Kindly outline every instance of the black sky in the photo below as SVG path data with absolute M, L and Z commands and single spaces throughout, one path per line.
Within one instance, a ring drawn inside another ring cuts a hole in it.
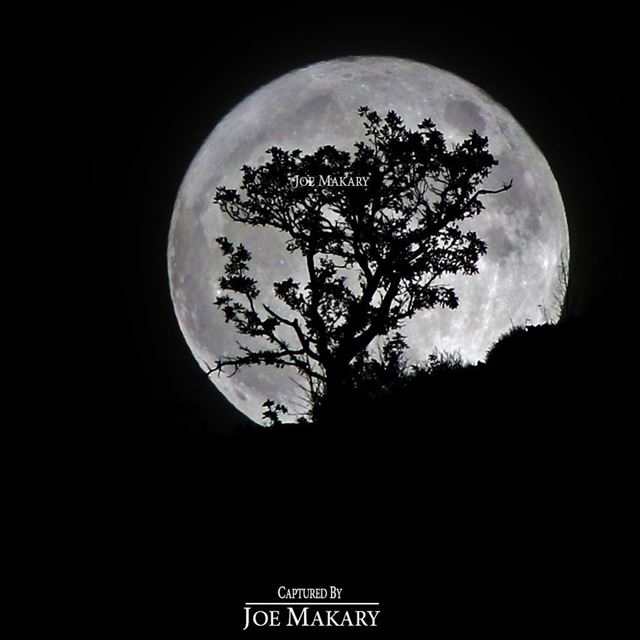
M 547 7 L 531 8 L 527 13 L 484 4 L 480 9 L 433 9 L 425 5 L 308 5 L 283 3 L 275 12 L 271 7 L 243 5 L 234 10 L 89 11 L 78 26 L 59 38 L 59 50 L 63 55 L 56 96 L 65 113 L 64 141 L 70 151 L 69 173 L 80 186 L 76 223 L 71 225 L 72 243 L 84 253 L 82 304 L 95 320 L 85 325 L 85 343 L 99 346 L 101 358 L 100 384 L 92 384 L 86 401 L 105 407 L 104 435 L 142 443 L 167 443 L 228 431 L 237 414 L 207 386 L 181 335 L 171 307 L 166 270 L 166 244 L 174 198 L 190 161 L 214 126 L 239 100 L 266 82 L 298 66 L 341 55 L 376 54 L 411 58 L 444 68 L 478 85 L 511 111 L 543 151 L 560 185 L 570 225 L 572 289 L 575 313 L 584 314 L 603 295 L 623 282 L 632 265 L 628 228 L 636 219 L 631 207 L 627 144 L 636 135 L 630 96 L 630 71 L 624 20 L 587 13 L 561 16 Z

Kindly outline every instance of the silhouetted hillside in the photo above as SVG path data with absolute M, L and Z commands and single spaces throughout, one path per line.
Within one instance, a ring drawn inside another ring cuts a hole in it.
M 271 442 L 284 447 L 308 440 L 315 446 L 327 446 L 330 451 L 342 447 L 353 451 L 364 444 L 389 450 L 406 448 L 409 456 L 432 447 L 480 452 L 492 456 L 520 452 L 527 455 L 543 452 L 569 453 L 612 444 L 611 435 L 626 428 L 622 407 L 626 398 L 627 370 L 631 362 L 617 318 L 611 313 L 620 292 L 613 292 L 582 317 L 567 319 L 556 325 L 517 327 L 501 338 L 489 352 L 485 362 L 473 366 L 446 359 L 413 372 L 392 390 L 371 398 L 351 398 L 341 405 L 327 409 L 323 417 L 312 425 L 285 425 L 269 428 L 243 427 L 237 433 L 264 445 Z

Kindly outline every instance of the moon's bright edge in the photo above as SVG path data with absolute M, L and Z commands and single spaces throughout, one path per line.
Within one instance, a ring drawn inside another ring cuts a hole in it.
M 499 162 L 483 186 L 494 189 L 513 178 L 512 190 L 484 198 L 485 211 L 470 224 L 488 244 L 488 253 L 480 259 L 478 275 L 449 277 L 446 282 L 454 286 L 461 302 L 457 310 L 426 310 L 408 321 L 402 330 L 410 346 L 407 356 L 414 362 L 424 361 L 432 351 L 456 352 L 472 363 L 483 359 L 493 343 L 513 326 L 557 320 L 557 287 L 561 262 L 569 259 L 568 228 L 560 191 L 544 155 L 510 113 L 479 88 L 453 74 L 420 62 L 388 57 L 354 57 L 320 62 L 285 74 L 249 95 L 217 124 L 193 160 L 183 180 L 175 204 L 168 243 L 168 267 L 172 300 L 182 333 L 203 370 L 221 356 L 237 353 L 238 336 L 232 324 L 225 324 L 222 312 L 213 306 L 224 264 L 215 239 L 222 234 L 252 251 L 252 275 L 258 281 L 263 301 L 285 312 L 273 295 L 272 282 L 291 276 L 306 283 L 304 264 L 299 256 L 286 253 L 283 236 L 273 230 L 250 227 L 232 221 L 212 202 L 217 186 L 239 187 L 242 164 L 255 166 L 267 160 L 266 149 L 274 145 L 309 153 L 326 143 L 351 152 L 355 141 L 365 139 L 357 108 L 366 105 L 382 114 L 393 108 L 412 129 L 425 118 L 431 118 L 450 144 L 463 140 L 474 128 L 489 139 L 489 149 Z M 234 377 L 212 376 L 211 380 L 240 411 L 259 421 L 266 397 L 285 403 L 293 413 L 302 408 L 298 383 L 303 382 L 294 370 L 256 367 L 240 370 Z

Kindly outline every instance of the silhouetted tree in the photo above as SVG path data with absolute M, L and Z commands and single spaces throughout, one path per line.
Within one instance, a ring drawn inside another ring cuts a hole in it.
M 481 196 L 508 190 L 510 183 L 491 191 L 480 186 L 497 162 L 488 149 L 488 140 L 474 131 L 463 141 L 448 148 L 442 134 L 428 118 L 412 132 L 392 110 L 384 118 L 366 107 L 359 108 L 367 140 L 356 143 L 354 155 L 327 145 L 306 156 L 299 150 L 268 149 L 269 161 L 255 168 L 244 165 L 240 191 L 219 186 L 214 201 L 237 223 L 275 228 L 287 235 L 286 251 L 303 256 L 309 280 L 299 283 L 291 277 L 273 284 L 275 296 L 287 306 L 286 314 L 258 302 L 258 283 L 249 275 L 250 254 L 242 244 L 235 245 L 224 237 L 216 239 L 227 261 L 219 285 L 224 292 L 215 303 L 243 336 L 263 339 L 261 346 L 240 343 L 238 355 L 220 358 L 209 372 L 236 371 L 241 367 L 259 365 L 294 368 L 305 377 L 312 406 L 323 399 L 336 401 L 365 381 L 391 379 L 401 372 L 406 344 L 400 329 L 416 312 L 438 306 L 454 309 L 459 303 L 454 289 L 440 281 L 445 274 L 476 274 L 478 258 L 486 252 L 486 244 L 472 231 L 460 229 L 460 223 L 482 212 Z M 379 337 L 378 354 L 370 353 L 368 347 Z M 306 184 L 295 177 L 315 177 L 315 184 Z M 327 180 L 341 181 L 346 185 L 326 186 Z M 367 185 L 348 186 L 359 178 Z

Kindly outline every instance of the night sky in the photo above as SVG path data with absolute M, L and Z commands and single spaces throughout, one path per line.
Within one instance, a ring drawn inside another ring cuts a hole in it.
M 482 88 L 514 114 L 546 156 L 560 186 L 570 227 L 573 309 L 579 314 L 627 277 L 632 258 L 624 248 L 631 238 L 622 229 L 636 218 L 624 202 L 629 190 L 622 185 L 629 171 L 625 149 L 634 132 L 629 93 L 628 61 L 619 22 L 583 15 L 562 19 L 539 10 L 520 17 L 496 10 L 496 16 L 479 18 L 476 11 L 457 15 L 417 8 L 397 9 L 383 20 L 372 10 L 331 11 L 293 5 L 275 17 L 265 8 L 247 11 L 242 21 L 228 13 L 106 14 L 91 16 L 88 26 L 63 43 L 69 82 L 63 86 L 75 149 L 70 170 L 86 188 L 76 230 L 79 248 L 86 254 L 85 289 L 100 322 L 99 341 L 104 349 L 104 381 L 97 394 L 127 435 L 157 443 L 227 431 L 236 417 L 232 408 L 201 382 L 201 373 L 182 338 L 172 310 L 166 274 L 166 243 L 174 199 L 189 162 L 219 119 L 248 93 L 286 71 L 315 61 L 348 54 L 381 54 L 411 58 L 448 69 Z M 88 341 L 96 341 L 95 327 L 86 327 Z

